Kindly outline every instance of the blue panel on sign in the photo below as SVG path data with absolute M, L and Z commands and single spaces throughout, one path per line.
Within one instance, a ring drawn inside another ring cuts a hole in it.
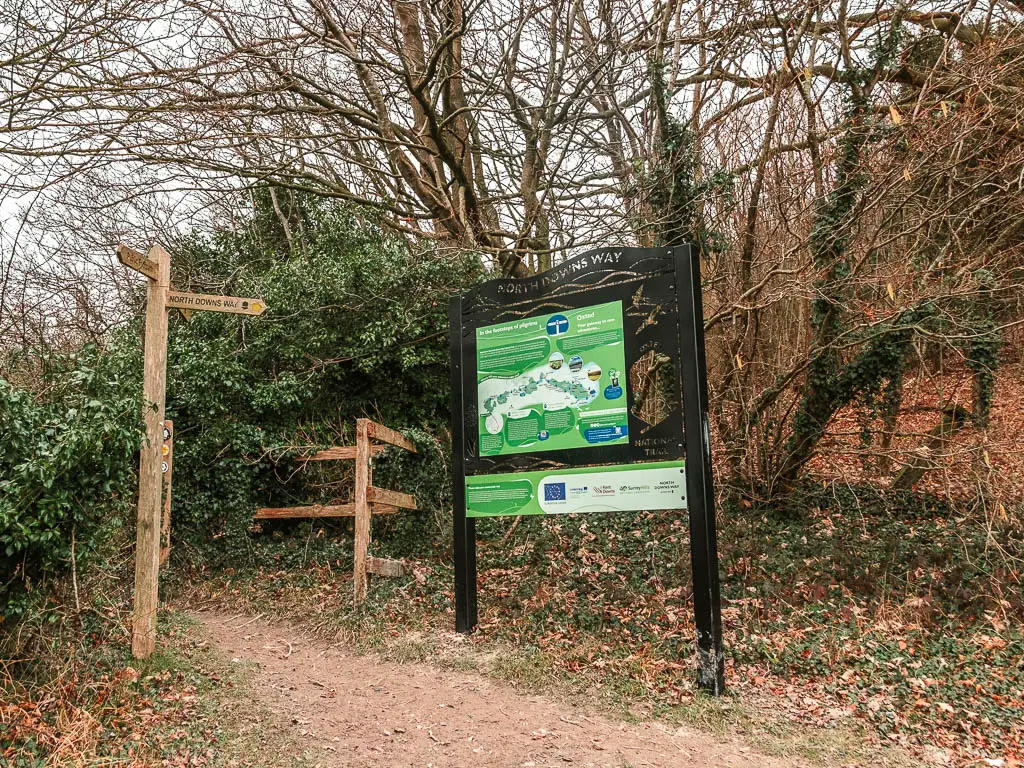
M 569 319 L 564 315 L 558 314 L 549 318 L 546 325 L 546 330 L 549 335 L 560 335 L 568 332 L 569 326 Z
M 566 485 L 563 481 L 562 483 L 544 483 L 544 497 L 545 501 L 560 501 L 566 499 Z
M 609 426 L 607 427 L 602 427 L 586 429 L 583 432 L 584 439 L 589 443 L 599 443 L 616 440 L 620 439 L 628 434 L 628 426 Z

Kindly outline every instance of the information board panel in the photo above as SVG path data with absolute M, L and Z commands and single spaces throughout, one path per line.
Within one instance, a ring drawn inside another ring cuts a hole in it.
M 621 300 L 607 303 L 535 316 L 476 329 L 478 430 L 480 455 L 488 456 L 579 448 L 628 443 L 628 420 L 623 373 L 626 368 Z
M 455 621 L 457 632 L 472 632 L 477 625 L 476 520 L 482 517 L 671 510 L 688 517 L 698 660 L 698 686 L 716 696 L 724 691 L 724 664 L 699 254 L 692 245 L 652 248 L 607 247 L 585 252 L 547 271 L 522 278 L 497 277 L 452 298 L 449 308 L 451 338 L 453 545 L 455 580 Z
M 470 517 L 481 517 L 602 512 L 627 512 L 682 509 L 686 507 L 685 461 L 655 462 L 636 466 L 628 465 L 573 468 L 569 470 L 540 471 L 466 477 L 466 514 Z

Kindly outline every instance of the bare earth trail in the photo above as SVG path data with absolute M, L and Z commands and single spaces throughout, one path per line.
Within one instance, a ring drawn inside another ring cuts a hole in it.
M 321 766 L 472 768 L 545 768 L 559 766 L 690 768 L 717 766 L 793 768 L 810 764 L 760 755 L 742 744 L 688 729 L 649 723 L 622 723 L 586 713 L 544 697 L 520 694 L 505 684 L 473 673 L 443 670 L 424 663 L 395 664 L 314 642 L 294 626 L 214 613 L 196 614 L 213 647 L 230 658 L 258 664 L 251 694 L 280 719 L 265 728 L 290 728 Z

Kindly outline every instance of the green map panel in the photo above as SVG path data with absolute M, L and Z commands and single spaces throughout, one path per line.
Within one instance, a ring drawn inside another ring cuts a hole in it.
M 481 456 L 550 451 L 629 443 L 622 304 L 618 301 L 478 328 L 476 332 L 477 358 L 478 436 Z

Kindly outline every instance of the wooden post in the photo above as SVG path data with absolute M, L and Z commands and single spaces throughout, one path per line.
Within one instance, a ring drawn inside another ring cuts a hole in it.
M 140 452 L 139 487 L 132 648 L 135 658 L 147 658 L 155 649 L 160 544 L 162 465 L 161 451 L 166 379 L 167 329 L 168 322 L 165 300 L 170 281 L 170 254 L 159 245 L 153 245 L 146 256 L 157 264 L 157 277 L 148 279 L 145 327 L 143 395 L 146 441 Z
M 968 423 L 971 413 L 955 404 L 942 407 L 940 423 L 929 434 L 928 440 L 916 455 L 912 457 L 894 478 L 891 487 L 895 490 L 910 490 L 928 471 L 937 468 L 936 456 L 940 456 L 950 438 Z
M 354 576 L 354 603 L 357 607 L 365 601 L 367 589 L 367 554 L 370 536 L 371 510 L 368 495 L 371 484 L 369 419 L 357 419 L 356 432 L 355 499 Z
M 170 551 L 171 500 L 172 494 L 173 459 L 173 420 L 163 420 L 163 433 L 162 462 L 161 466 L 163 478 L 163 500 L 160 539 L 161 544 L 159 561 L 161 565 L 166 561 Z

